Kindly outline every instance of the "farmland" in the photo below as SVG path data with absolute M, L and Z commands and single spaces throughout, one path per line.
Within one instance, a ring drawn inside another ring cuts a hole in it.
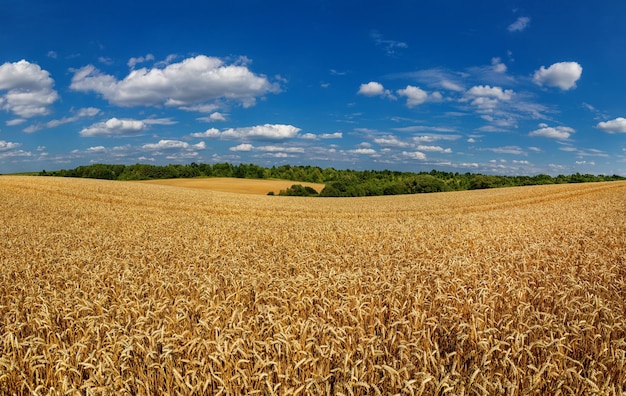
M 626 386 L 626 182 L 538 186 L 434 194 L 360 198 L 310 198 L 251 195 L 141 183 L 49 177 L 5 176 L 0 177 L 0 384 L 0 394 L 229 394 L 459 395 L 624 394 Z
M 231 192 L 243 194 L 247 194 L 266 195 L 270 192 L 277 194 L 282 190 L 285 190 L 295 184 L 299 184 L 313 188 L 318 192 L 324 188 L 324 184 L 318 183 L 297 182 L 285 180 L 252 179 L 230 178 L 180 178 L 176 179 L 159 179 L 140 182 L 143 183 L 202 189 L 225 192 Z

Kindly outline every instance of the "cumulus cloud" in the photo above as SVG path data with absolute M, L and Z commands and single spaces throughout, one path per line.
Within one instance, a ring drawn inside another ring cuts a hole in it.
M 190 136 L 198 138 L 218 138 L 221 136 L 221 132 L 216 128 L 210 128 L 205 131 L 206 132 L 202 132 L 192 133 Z
M 569 138 L 571 134 L 575 133 L 574 129 L 570 127 L 560 126 L 554 127 L 550 127 L 545 124 L 539 124 L 540 128 L 531 132 L 530 132 L 529 136 L 539 136 L 544 137 L 561 140 L 564 140 Z
M 374 143 L 375 143 L 381 146 L 388 147 L 394 147 L 403 148 L 409 147 L 413 146 L 409 143 L 401 140 L 397 137 L 392 135 L 386 135 L 381 137 L 373 139 Z
M 252 144 L 244 143 L 236 146 L 232 147 L 229 148 L 230 151 L 240 152 L 246 152 L 251 151 L 254 147 Z
M 265 152 L 277 152 L 298 153 L 303 153 L 305 152 L 304 148 L 300 147 L 289 147 L 270 145 L 266 145 L 268 146 L 264 146 L 256 147 L 257 150 Z
M 511 24 L 507 28 L 509 32 L 520 32 L 526 29 L 530 23 L 530 19 L 531 18 L 522 16 L 523 17 L 519 17 L 516 21 Z
M 205 138 L 241 139 L 260 140 L 282 140 L 296 137 L 301 130 L 301 129 L 291 125 L 277 124 L 266 124 L 250 127 L 230 128 L 220 132 L 217 128 L 211 128 L 204 132 L 195 133 L 191 134 L 192 137 Z
M 142 147 L 143 149 L 156 151 L 160 150 L 183 149 L 205 149 L 206 147 L 205 143 L 202 141 L 194 145 L 189 144 L 189 143 L 177 140 L 159 140 L 159 143 L 154 143 L 144 144 Z
M 362 154 L 367 155 L 376 154 L 376 150 L 369 148 L 358 148 L 360 149 L 348 150 L 349 153 L 358 154 Z
M 491 61 L 492 66 L 492 70 L 498 73 L 503 73 L 507 71 L 507 66 L 503 63 L 501 62 L 501 58 L 497 57 L 493 57 Z
M 403 89 L 397 91 L 399 95 L 407 98 L 407 107 L 413 107 L 423 103 L 428 99 L 428 93 L 418 87 L 407 85 L 407 87 Z
M 413 136 L 412 140 L 417 143 L 430 143 L 435 142 L 440 140 L 449 141 L 459 140 L 462 136 L 461 135 L 445 134 L 429 134 L 427 135 Z
M 491 113 L 498 107 L 501 102 L 511 102 L 514 95 L 513 90 L 505 90 L 498 86 L 482 85 L 478 85 L 471 88 L 466 92 L 461 100 L 464 101 L 470 101 L 471 105 L 475 106 L 480 113 Z
M 449 148 L 444 148 L 440 146 L 426 145 L 417 145 L 417 150 L 425 152 L 435 152 L 444 153 L 449 154 L 447 153 L 452 153 L 452 150 Z
M 547 68 L 543 66 L 533 74 L 533 80 L 537 85 L 542 86 L 558 87 L 562 90 L 568 90 L 576 87 L 576 83 L 581 77 L 583 69 L 579 63 L 575 62 L 560 62 L 552 65 Z
M 626 119 L 622 117 L 620 117 L 604 122 L 599 122 L 596 127 L 607 133 L 626 133 Z
M 102 136 L 106 137 L 119 136 L 117 137 L 126 136 L 132 136 L 141 134 L 147 129 L 147 125 L 144 121 L 129 119 L 119 119 L 114 117 L 104 122 L 100 122 L 83 129 L 79 132 L 82 137 L 95 137 Z
M 307 133 L 300 135 L 300 138 L 307 140 L 331 139 L 342 139 L 343 137 L 343 133 L 341 132 L 337 132 L 333 133 L 329 133 L 319 134 Z
M 77 91 L 98 93 L 111 103 L 120 106 L 171 106 L 183 109 L 198 110 L 204 105 L 212 105 L 211 111 L 215 110 L 213 102 L 223 99 L 239 102 L 245 107 L 254 106 L 257 98 L 269 93 L 276 93 L 281 90 L 276 83 L 271 83 L 265 76 L 255 74 L 242 64 L 226 64 L 218 58 L 201 55 L 159 68 L 133 70 L 122 80 L 118 80 L 113 76 L 105 74 L 90 64 L 75 71 L 70 88 Z
M 9 142 L 2 140 L 0 140 L 0 151 L 4 151 L 13 149 L 21 146 L 21 144 L 19 143 Z
M 513 95 L 513 90 L 504 90 L 500 87 L 496 86 L 492 87 L 488 85 L 481 85 L 479 86 L 474 86 L 468 90 L 466 94 L 471 97 L 484 97 L 495 98 L 501 100 L 510 100 Z
M 87 148 L 87 150 L 88 152 L 92 152 L 96 153 L 105 152 L 106 150 L 107 149 L 103 146 L 94 146 Z
M 407 152 L 409 151 L 403 151 L 402 154 L 405 157 L 412 159 L 422 160 L 426 160 L 426 156 L 424 153 L 417 151 Z
M 417 106 L 427 101 L 441 101 L 443 97 L 440 92 L 434 92 L 430 94 L 418 87 L 407 85 L 406 88 L 397 90 L 398 95 L 408 98 L 406 104 L 409 108 Z
M 59 99 L 57 92 L 53 89 L 54 81 L 50 76 L 49 72 L 37 65 L 24 60 L 12 63 L 5 63 L 0 66 L 0 92 L 8 91 L 0 96 L 0 108 L 13 113 L 20 117 L 27 118 L 44 115 L 50 113 L 50 106 Z
M 359 89 L 357 93 L 358 94 L 366 96 L 379 96 L 388 97 L 392 98 L 391 90 L 385 89 L 383 85 L 374 81 L 372 81 L 366 84 L 361 84 Z
M 209 115 L 209 116 L 205 117 L 201 117 L 197 119 L 200 121 L 211 122 L 220 122 L 227 121 L 227 119 L 225 115 L 219 112 L 214 112 Z

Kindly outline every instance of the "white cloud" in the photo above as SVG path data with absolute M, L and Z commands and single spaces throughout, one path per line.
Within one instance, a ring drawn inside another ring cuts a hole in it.
M 366 96 L 381 96 L 385 97 L 394 98 L 389 89 L 385 89 L 383 85 L 377 82 L 372 81 L 366 84 L 361 84 L 359 89 L 357 93 L 358 94 Z
M 436 134 L 429 134 L 427 135 L 413 136 L 412 140 L 417 143 L 430 143 L 435 142 L 441 140 L 448 141 L 452 141 L 460 139 L 463 136 L 459 135 Z
M 466 95 L 477 98 L 480 97 L 494 98 L 500 100 L 511 100 L 513 94 L 513 90 L 504 90 L 500 87 L 496 86 L 492 87 L 488 85 L 482 85 L 478 86 L 474 86 L 467 91 Z
M 219 112 L 214 112 L 209 115 L 210 116 L 198 118 L 198 120 L 208 122 L 220 122 L 227 121 L 227 119 L 225 115 Z
M 528 26 L 530 22 L 530 18 L 522 16 L 523 17 L 519 17 L 516 21 L 511 24 L 507 28 L 509 32 L 516 32 L 525 30 Z
M 147 54 L 144 58 L 143 56 L 139 57 L 131 57 L 128 62 L 128 66 L 132 69 L 133 68 L 139 63 L 141 63 L 149 61 L 154 60 L 154 56 L 152 54 Z
M 203 132 L 193 133 L 189 136 L 200 138 L 216 138 L 220 137 L 221 134 L 219 130 L 215 128 L 210 128 Z
M 169 117 L 165 118 L 150 118 L 142 120 L 146 125 L 174 125 L 178 123 L 178 121 L 176 121 Z
M 257 150 L 267 152 L 278 152 L 299 153 L 303 153 L 305 152 L 304 148 L 298 147 L 291 147 L 273 146 L 269 145 L 267 146 L 261 146 L 256 148 Z
M 76 110 L 74 115 L 70 117 L 64 117 L 60 119 L 51 120 L 45 123 L 40 123 L 31 125 L 24 129 L 24 132 L 28 133 L 32 133 L 38 131 L 42 129 L 59 127 L 58 126 L 74 122 L 82 118 L 92 117 L 100 113 L 100 109 L 92 107 L 83 108 Z
M 581 77 L 583 69 L 581 65 L 576 62 L 560 62 L 552 65 L 546 69 L 543 65 L 533 74 L 533 81 L 540 86 L 545 86 L 557 87 L 563 90 L 568 90 L 576 87 L 576 83 Z
M 482 85 L 474 86 L 467 91 L 461 101 L 470 101 L 470 104 L 476 107 L 478 112 L 482 114 L 489 113 L 495 113 L 499 116 L 498 120 L 502 121 L 503 119 L 508 118 L 510 119 L 508 125 L 516 123 L 511 119 L 511 115 L 509 112 L 501 110 L 501 103 L 506 102 L 511 103 L 514 96 L 513 90 L 505 90 L 498 86 Z M 490 119 L 483 116 L 483 118 L 492 123 L 496 120 L 492 115 Z
M 426 126 L 424 125 L 414 125 L 412 126 L 403 127 L 397 128 L 392 128 L 393 130 L 401 132 L 423 132 L 427 131 L 436 132 L 455 132 L 456 130 L 455 128 L 447 127 Z
M 528 136 L 539 136 L 556 139 L 563 140 L 569 138 L 571 134 L 575 133 L 574 129 L 570 127 L 561 126 L 553 127 L 549 127 L 545 124 L 540 124 L 540 128 L 531 132 Z
M 21 146 L 21 144 L 19 143 L 9 142 L 2 140 L 0 140 L 0 151 L 4 151 L 13 149 Z
M 296 136 L 301 129 L 291 125 L 275 124 L 265 124 L 251 127 L 228 129 L 222 132 L 222 137 L 227 138 L 236 138 L 263 139 L 278 140 L 292 138 Z
M 98 93 L 113 104 L 121 106 L 158 106 L 163 105 L 193 110 L 204 105 L 216 105 L 209 103 L 222 99 L 237 101 L 245 107 L 253 106 L 257 98 L 269 93 L 276 93 L 281 90 L 276 83 L 271 83 L 265 76 L 252 73 L 245 65 L 233 64 L 227 65 L 219 58 L 201 55 L 159 68 L 133 70 L 122 80 L 118 80 L 113 76 L 105 74 L 91 65 L 75 70 L 70 88 L 77 91 Z
M 377 144 L 381 146 L 388 147 L 395 147 L 404 148 L 413 146 L 410 143 L 403 141 L 392 135 L 387 135 L 379 138 L 375 138 L 373 141 Z
M 397 93 L 401 96 L 407 97 L 407 107 L 414 107 L 423 103 L 428 100 L 428 93 L 418 87 L 407 85 L 407 87 L 403 89 L 398 90 Z
M 88 107 L 86 108 L 82 108 L 78 109 L 75 113 L 77 118 L 88 117 L 92 117 L 99 114 L 101 111 L 100 109 L 92 107 Z
M 527 154 L 521 147 L 515 146 L 503 146 L 505 147 L 489 148 L 485 149 L 485 150 L 501 154 L 522 155 L 527 155 Z
M 342 139 L 343 137 L 343 133 L 341 132 L 336 132 L 334 133 L 325 133 L 318 136 L 322 139 Z
M 604 122 L 599 122 L 596 127 L 607 133 L 626 133 L 626 119 L 622 117 L 619 117 L 612 120 Z
M 0 151 L 0 159 L 5 159 L 21 157 L 32 157 L 32 153 L 30 151 L 20 150 L 8 150 L 6 151 Z
M 417 150 L 425 152 L 431 152 L 448 153 L 452 153 L 452 150 L 449 148 L 444 148 L 440 146 L 424 145 L 417 145 Z
M 225 130 L 221 132 L 215 128 L 211 128 L 204 132 L 190 134 L 193 137 L 215 138 L 234 139 L 268 140 L 279 140 L 293 138 L 301 131 L 301 129 L 291 125 L 277 124 L 265 124 L 251 127 L 231 128 Z
M 17 118 L 15 119 L 6 121 L 5 124 L 8 126 L 14 126 L 22 124 L 27 121 L 26 120 L 22 118 Z
M 202 141 L 194 145 L 190 145 L 189 143 L 177 140 L 169 140 L 161 140 L 157 143 L 151 144 L 145 144 L 140 147 L 146 150 L 151 150 L 155 151 L 160 150 L 185 149 L 205 149 L 206 147 L 205 143 Z
M 255 147 L 251 144 L 245 143 L 244 144 L 240 144 L 236 146 L 232 147 L 229 148 L 230 151 L 234 151 L 237 152 L 241 151 L 246 152 L 250 151 Z
M 494 57 L 491 61 L 493 71 L 497 72 L 498 73 L 503 73 L 507 71 L 507 66 L 500 61 L 502 60 L 498 57 Z
M 29 62 L 25 60 L 12 63 L 5 63 L 0 66 L 0 91 L 7 91 L 5 94 L 0 96 L 0 108 L 13 113 L 24 118 L 45 115 L 50 112 L 50 106 L 59 99 L 57 92 L 53 89 L 54 81 L 50 76 L 49 72 L 43 69 L 38 65 Z
M 114 117 L 104 122 L 100 122 L 92 125 L 92 126 L 85 128 L 80 131 L 80 135 L 84 137 L 88 137 L 105 136 L 109 137 L 114 136 L 128 136 L 139 135 L 148 128 L 145 122 L 140 120 L 126 119 L 119 119 Z
M 334 132 L 336 133 L 315 134 L 311 133 L 307 133 L 300 135 L 301 140 L 302 139 L 309 140 L 330 139 L 342 139 L 343 137 L 343 133 L 341 132 Z
M 93 152 L 98 153 L 107 151 L 105 150 L 107 149 L 103 146 L 94 146 L 87 148 L 88 153 L 89 152 Z
M 359 154 L 367 154 L 371 155 L 372 154 L 376 154 L 376 150 L 369 148 L 360 148 L 358 149 L 351 150 L 347 151 L 350 153 Z
M 424 160 L 426 159 L 426 155 L 424 153 L 417 151 L 410 152 L 404 151 L 402 153 L 403 157 L 404 156 L 411 159 Z

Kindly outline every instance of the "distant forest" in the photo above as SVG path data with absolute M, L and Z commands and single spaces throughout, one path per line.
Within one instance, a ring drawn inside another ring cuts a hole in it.
M 351 197 L 408 194 L 469 190 L 516 186 L 591 182 L 626 180 L 626 178 L 616 175 L 610 176 L 585 174 L 559 175 L 555 177 L 545 174 L 530 176 L 503 176 L 439 171 L 435 170 L 419 173 L 384 170 L 380 171 L 372 170 L 360 171 L 329 168 L 322 169 L 316 166 L 298 166 L 284 165 L 267 168 L 252 164 L 242 164 L 234 165 L 229 163 L 205 164 L 196 162 L 186 165 L 173 164 L 162 166 L 143 164 L 125 165 L 94 164 L 66 170 L 40 172 L 39 176 L 51 176 L 89 178 L 113 180 L 140 180 L 207 177 L 227 177 L 257 179 L 281 179 L 304 182 L 322 183 L 326 185 L 320 192 L 295 184 L 291 188 L 281 191 L 280 195 L 315 195 L 329 197 Z

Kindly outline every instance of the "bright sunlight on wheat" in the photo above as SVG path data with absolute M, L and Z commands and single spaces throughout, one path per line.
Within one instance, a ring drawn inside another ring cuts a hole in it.
M 0 181 L 0 393 L 44 395 L 256 394 L 298 395 L 493 395 L 592 394 L 623 395 L 626 389 L 626 182 L 527 187 L 467 192 L 351 199 L 278 197 L 225 193 L 137 183 L 90 180 L 5 176 Z

